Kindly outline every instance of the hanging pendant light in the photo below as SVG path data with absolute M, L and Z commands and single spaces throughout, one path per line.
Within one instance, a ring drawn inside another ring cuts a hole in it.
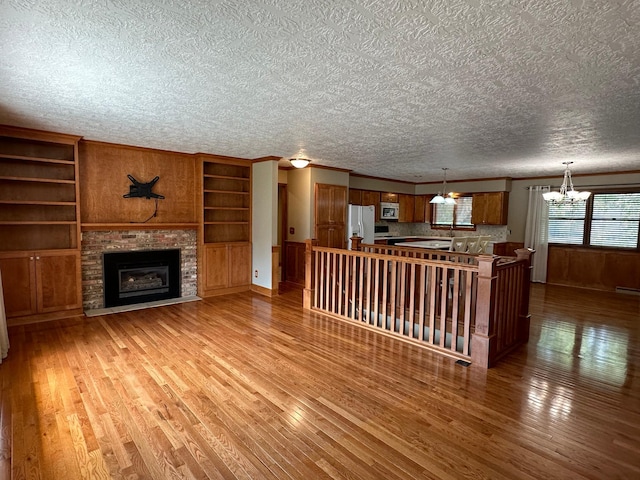
M 571 172 L 568 166 L 574 162 L 568 161 L 563 163 L 565 166 L 563 181 L 559 191 L 551 191 L 543 194 L 543 198 L 548 202 L 556 204 L 571 203 L 587 200 L 591 194 L 591 192 L 585 191 L 580 192 L 575 190 L 572 181 Z
M 430 203 L 435 204 L 456 204 L 456 202 L 452 195 L 454 194 L 451 192 L 447 194 L 446 191 L 446 171 L 449 169 L 444 167 L 442 169 L 444 173 L 443 187 L 441 192 L 430 200 Z

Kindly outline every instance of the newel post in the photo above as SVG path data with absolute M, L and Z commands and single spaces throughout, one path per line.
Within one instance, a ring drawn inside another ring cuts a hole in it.
M 495 331 L 495 323 L 496 287 L 497 280 L 496 267 L 499 257 L 491 255 L 478 255 L 478 264 L 477 299 L 475 326 L 475 331 L 472 335 L 471 342 L 471 356 L 473 364 L 485 368 L 489 368 L 495 360 L 496 355 L 497 341 Z
M 521 304 L 519 307 L 518 330 L 518 340 L 523 343 L 527 343 L 529 338 L 530 322 L 529 304 L 530 302 L 530 289 L 532 265 L 532 257 L 535 252 L 535 250 L 528 248 L 524 248 L 515 250 L 518 261 L 523 261 L 525 264 L 523 271 L 521 298 Z
M 305 242 L 305 287 L 303 293 L 303 308 L 310 310 L 313 305 L 313 301 L 315 290 L 313 283 L 314 273 L 315 267 L 313 247 L 319 244 L 316 239 L 307 239 Z
M 363 237 L 356 236 L 352 236 L 351 238 L 350 236 L 351 244 L 351 250 L 354 251 L 361 251 L 361 246 L 363 238 Z

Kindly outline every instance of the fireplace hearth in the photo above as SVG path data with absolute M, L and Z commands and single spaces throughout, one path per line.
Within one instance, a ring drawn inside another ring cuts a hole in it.
M 104 287 L 104 307 L 111 307 L 141 303 L 180 297 L 181 292 L 180 277 L 180 249 L 164 249 L 158 250 L 115 252 L 104 252 L 103 257 Z

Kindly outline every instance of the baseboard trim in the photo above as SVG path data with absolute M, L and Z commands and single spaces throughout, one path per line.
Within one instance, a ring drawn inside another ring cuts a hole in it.
M 252 291 L 258 294 L 269 297 L 277 296 L 279 291 L 270 289 L 258 285 L 252 284 L 251 288 L 251 292 Z

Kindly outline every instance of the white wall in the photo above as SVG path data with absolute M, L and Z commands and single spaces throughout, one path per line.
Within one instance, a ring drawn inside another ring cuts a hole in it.
M 460 181 L 447 181 L 447 192 L 471 193 L 484 192 L 511 191 L 511 179 L 507 178 L 484 180 Z M 442 191 L 443 182 L 436 183 L 420 184 L 416 185 L 415 193 L 418 195 L 429 194 L 436 194 Z
M 288 215 L 288 227 L 294 229 L 294 233 L 287 232 L 287 240 L 297 242 L 302 242 L 311 237 L 312 227 L 311 218 L 312 214 L 311 207 L 311 202 L 313 191 L 311 180 L 311 168 L 307 167 L 302 169 L 288 170 L 287 181 L 287 189 L 288 197 L 287 201 Z
M 415 185 L 411 183 L 399 182 L 388 180 L 356 176 L 351 176 L 348 181 L 349 188 L 386 192 L 413 194 L 415 193 Z
M 276 161 L 266 161 L 253 164 L 252 180 L 252 283 L 268 289 L 273 289 L 277 287 L 272 285 L 272 246 L 277 245 L 277 231 L 278 169 Z M 254 274 L 257 269 L 258 277 Z

